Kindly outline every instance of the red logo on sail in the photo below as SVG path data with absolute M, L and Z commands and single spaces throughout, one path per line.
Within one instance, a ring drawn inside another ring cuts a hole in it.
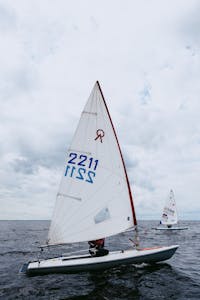
M 103 141 L 102 140 L 105 135 L 104 131 L 102 129 L 98 129 L 96 132 L 96 136 L 97 135 L 95 139 L 95 140 L 100 139 L 101 144 Z

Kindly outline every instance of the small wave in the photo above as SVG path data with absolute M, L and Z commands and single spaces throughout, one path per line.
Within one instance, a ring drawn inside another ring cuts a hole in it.
M 13 255 L 20 254 L 25 255 L 31 253 L 28 251 L 8 251 L 6 252 L 0 253 L 0 256 L 11 255 L 12 255 L 15 254 Z

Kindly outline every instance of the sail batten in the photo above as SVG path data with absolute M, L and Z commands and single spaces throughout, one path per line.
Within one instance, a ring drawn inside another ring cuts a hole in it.
M 135 214 L 130 186 L 122 154 L 114 127 L 102 92 L 99 84 L 97 81 L 84 108 L 84 109 L 70 146 L 67 152 L 65 168 L 64 173 L 62 177 L 54 212 L 50 227 L 48 238 L 49 244 L 60 244 L 87 241 L 117 234 L 123 232 L 137 224 Z
M 61 193 L 58 193 L 57 196 L 58 198 L 60 196 L 73 199 L 80 201 L 83 200 L 79 197 L 76 197 L 74 196 Z
M 84 111 L 81 113 L 85 114 L 89 114 L 92 115 L 97 116 L 97 113 L 88 111 Z
M 73 149 L 69 148 L 68 151 L 71 152 L 75 152 L 82 153 L 87 155 L 91 155 L 92 153 L 91 152 L 83 151 L 80 149 Z

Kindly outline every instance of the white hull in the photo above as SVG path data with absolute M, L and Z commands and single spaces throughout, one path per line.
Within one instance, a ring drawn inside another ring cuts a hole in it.
M 189 228 L 187 227 L 169 227 L 171 228 L 165 227 L 157 227 L 154 229 L 159 230 L 170 230 L 168 231 L 177 230 L 186 230 Z
M 131 250 L 110 252 L 108 255 L 100 257 L 92 257 L 88 255 L 79 256 L 63 257 L 59 257 L 40 261 L 30 262 L 23 267 L 21 271 L 25 271 L 27 275 L 32 275 L 54 273 L 70 273 L 93 270 L 110 268 L 113 267 L 118 267 L 119 265 L 130 264 L 150 263 L 154 263 L 166 260 L 172 257 L 176 250 L 180 246 L 176 245 L 165 247 L 159 247 L 147 248 L 139 250 Z

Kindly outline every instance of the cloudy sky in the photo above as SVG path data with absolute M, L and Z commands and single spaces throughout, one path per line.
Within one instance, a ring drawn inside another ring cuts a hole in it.
M 159 219 L 161 211 L 170 189 L 174 189 L 180 219 L 200 219 L 200 53 L 200 2 L 192 0 L 169 1 L 149 0 L 103 1 L 89 0 L 80 1 L 50 0 L 0 0 L 0 182 L 0 219 L 47 219 L 51 217 L 60 180 L 66 151 L 72 137 L 84 105 L 96 80 L 100 81 L 119 139 L 126 162 L 138 219 Z

